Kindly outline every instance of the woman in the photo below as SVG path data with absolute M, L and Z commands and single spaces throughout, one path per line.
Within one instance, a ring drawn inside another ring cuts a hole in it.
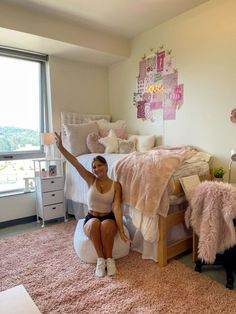
M 122 191 L 120 183 L 113 181 L 107 176 L 108 166 L 106 160 L 101 156 L 97 156 L 93 159 L 92 166 L 92 172 L 90 172 L 84 168 L 82 164 L 69 152 L 65 149 L 62 143 L 61 136 L 55 132 L 56 145 L 65 158 L 76 168 L 78 172 L 88 185 L 88 212 L 84 222 L 84 232 L 92 242 L 95 248 L 97 255 L 97 262 L 95 274 L 99 277 L 104 277 L 107 268 L 107 274 L 110 276 L 114 275 L 116 271 L 115 261 L 112 257 L 112 251 L 114 242 L 114 238 L 118 229 L 121 239 L 126 242 L 128 239 L 124 231 L 122 219 L 121 203 L 122 199 Z

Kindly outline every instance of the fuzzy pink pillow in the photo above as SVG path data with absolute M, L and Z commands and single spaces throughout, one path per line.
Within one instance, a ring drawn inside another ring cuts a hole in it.
M 87 146 L 90 152 L 93 153 L 104 153 L 105 149 L 105 147 L 97 141 L 101 138 L 97 133 L 93 132 L 91 133 L 89 133 L 86 140 Z
M 128 133 L 126 128 L 114 128 L 113 130 L 118 138 L 126 140 L 127 138 L 128 140 Z M 99 132 L 100 136 L 103 137 L 107 137 L 109 133 L 110 129 L 106 128 L 102 129 L 100 129 Z

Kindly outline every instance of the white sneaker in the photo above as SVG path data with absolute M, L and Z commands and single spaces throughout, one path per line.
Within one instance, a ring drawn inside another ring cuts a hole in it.
M 96 270 L 95 273 L 97 277 L 104 277 L 106 273 L 105 266 L 106 268 L 105 259 L 103 258 L 97 258 Z
M 107 274 L 108 276 L 112 276 L 115 275 L 116 271 L 117 271 L 115 263 L 115 260 L 112 258 L 107 258 L 106 260 Z

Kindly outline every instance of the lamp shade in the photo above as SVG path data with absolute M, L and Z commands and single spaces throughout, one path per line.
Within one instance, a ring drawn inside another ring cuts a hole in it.
M 42 133 L 41 136 L 41 143 L 44 145 L 48 145 L 53 144 L 54 138 L 53 133 Z
M 232 161 L 236 161 L 236 149 L 232 149 L 231 152 L 231 159 Z

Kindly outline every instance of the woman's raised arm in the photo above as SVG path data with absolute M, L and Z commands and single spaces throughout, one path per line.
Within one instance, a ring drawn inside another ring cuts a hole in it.
M 55 137 L 55 141 L 57 146 L 59 150 L 66 159 L 76 168 L 78 172 L 85 181 L 86 181 L 89 186 L 94 183 L 95 176 L 90 172 L 77 160 L 75 156 L 71 154 L 68 150 L 66 150 L 62 143 L 61 134 L 62 133 L 58 134 L 57 132 L 54 132 Z

